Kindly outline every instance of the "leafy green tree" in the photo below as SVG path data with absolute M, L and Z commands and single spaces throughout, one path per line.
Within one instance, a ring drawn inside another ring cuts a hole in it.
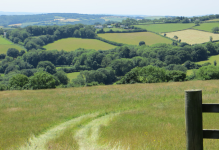
M 41 71 L 36 73 L 35 72 L 34 76 L 30 77 L 29 79 L 29 83 L 28 83 L 30 88 L 35 89 L 42 89 L 55 88 L 55 80 L 53 76 L 53 75 L 50 74 L 44 71 Z
M 25 86 L 29 81 L 28 77 L 22 74 L 18 74 L 14 76 L 9 80 L 9 87 L 12 88 L 21 88 Z
M 212 29 L 213 34 L 214 33 L 218 33 L 219 31 L 219 27 L 215 27 L 213 28 Z
M 59 71 L 53 75 L 56 77 L 57 77 L 61 84 L 66 85 L 67 85 L 69 80 L 65 72 L 61 71 Z
M 144 45 L 145 45 L 145 42 L 144 41 L 140 41 L 139 44 L 139 46 Z
M 181 71 L 173 70 L 171 71 L 167 71 L 166 74 L 167 81 L 175 81 L 173 82 L 180 81 L 184 81 L 186 77 L 186 73 Z
M 200 21 L 198 20 L 195 21 L 195 26 L 200 26 Z
M 211 65 L 207 66 L 204 66 L 200 68 L 199 69 L 196 73 L 197 78 L 199 79 L 206 80 L 215 79 L 219 79 L 219 67 Z
M 7 56 L 14 57 L 12 58 L 17 58 L 18 55 L 19 57 L 19 50 L 18 50 L 14 48 L 9 48 L 7 51 Z
M 37 68 L 43 68 L 44 70 L 45 71 L 51 74 L 55 74 L 56 72 L 56 68 L 54 64 L 53 64 L 49 61 L 40 61 L 37 66 Z

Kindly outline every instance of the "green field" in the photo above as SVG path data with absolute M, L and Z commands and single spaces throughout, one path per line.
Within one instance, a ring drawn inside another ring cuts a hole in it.
M 199 26 L 192 27 L 195 29 L 202 30 L 210 32 L 212 32 L 212 28 L 215 27 L 219 27 L 219 23 L 201 23 L 203 24 L 199 24 L 201 25 Z
M 4 54 L 2 53 L 6 54 L 8 49 L 11 48 L 15 48 L 19 50 L 20 52 L 20 50 L 24 50 L 24 48 L 19 47 L 21 46 L 16 45 L 9 41 L 1 37 L 0 38 L 0 54 Z
M 3 45 L 1 44 L 6 45 L 7 44 L 8 45 L 13 44 L 13 43 L 1 37 L 0 38 L 0 45 Z
M 210 20 L 206 20 L 206 22 L 212 22 L 219 21 L 219 19 L 214 19 Z
M 204 61 L 200 61 L 195 64 L 200 64 L 201 65 L 205 63 L 210 62 L 213 66 L 215 59 L 219 66 L 219 55 L 214 55 L 216 56 L 212 56 L 207 59 L 209 60 Z
M 146 45 L 152 45 L 158 43 L 172 43 L 172 41 L 166 38 L 160 36 L 154 33 L 148 32 L 138 32 L 134 33 L 111 33 L 99 34 L 97 35 L 103 38 L 108 40 L 113 41 L 120 43 L 128 44 L 133 45 L 138 45 L 140 41 L 145 41 Z
M 193 89 L 203 89 L 203 103 L 219 103 L 218 96 L 219 80 L 212 80 L 210 81 L 200 81 L 178 82 L 147 84 L 133 84 L 74 88 L 39 90 L 7 91 L 2 91 L 0 95 L 0 149 L 16 149 L 87 149 L 91 148 L 96 149 L 129 149 L 134 149 L 167 150 L 182 150 L 186 149 L 185 131 L 185 111 L 184 90 Z M 203 125 L 204 129 L 218 129 L 219 119 L 219 114 L 203 114 Z M 204 149 L 219 149 L 219 144 L 217 140 L 204 139 Z
M 71 80 L 70 81 L 73 79 L 76 79 L 77 77 L 80 73 L 81 72 L 75 72 L 71 73 L 67 73 L 67 77 Z
M 89 39 L 73 38 L 65 38 L 67 39 L 62 39 L 54 42 L 54 43 L 49 44 L 43 47 L 48 50 L 54 50 L 54 49 L 58 50 L 73 51 L 79 48 L 91 49 L 100 50 L 106 50 L 111 49 L 116 47 L 114 46 L 109 44 L 95 39 Z
M 187 29 L 192 27 L 196 24 L 192 23 L 183 24 L 181 23 L 173 23 L 171 24 L 157 24 L 141 25 L 135 25 L 136 27 L 148 30 L 149 31 L 158 32 L 156 33 L 171 32 L 181 30 Z

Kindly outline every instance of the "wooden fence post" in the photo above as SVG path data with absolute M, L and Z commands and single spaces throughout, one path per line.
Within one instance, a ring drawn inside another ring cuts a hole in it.
M 203 136 L 202 117 L 202 90 L 186 90 L 185 93 L 185 112 L 186 120 L 185 118 L 186 126 L 186 136 L 187 150 L 203 150 Z

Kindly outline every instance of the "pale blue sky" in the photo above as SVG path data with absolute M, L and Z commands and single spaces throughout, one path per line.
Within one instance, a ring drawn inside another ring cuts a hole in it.
M 191 16 L 198 15 L 215 14 L 219 14 L 219 0 L 160 0 L 104 0 L 1 0 L 1 4 L 0 11 L 11 12 L 39 12 L 52 13 L 56 12 L 61 13 L 72 13 L 95 14 L 127 14 L 132 15 L 159 15 L 166 16 L 164 15 L 181 16 Z

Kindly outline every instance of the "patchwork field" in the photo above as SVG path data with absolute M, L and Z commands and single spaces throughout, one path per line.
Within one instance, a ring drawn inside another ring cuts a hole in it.
M 49 44 L 43 47 L 48 50 L 54 50 L 54 49 L 58 50 L 73 51 L 79 48 L 91 49 L 100 50 L 106 50 L 111 49 L 116 47 L 114 46 L 109 44 L 95 39 L 89 39 L 73 38 L 65 38 L 67 39 L 62 39 L 54 42 L 54 43 Z
M 8 49 L 11 48 L 15 48 L 19 50 L 24 50 L 24 48 L 19 47 L 21 46 L 16 45 L 9 41 L 1 37 L 0 38 L 0 54 L 4 54 L 2 53 L 6 54 Z
M 187 30 L 179 31 L 166 33 L 166 36 L 172 38 L 176 35 L 177 37 L 178 35 L 178 39 L 181 39 L 181 42 L 185 42 L 191 44 L 196 44 L 200 43 L 209 42 L 210 40 L 210 36 L 214 37 L 213 38 L 213 40 L 219 40 L 219 34 L 215 34 L 202 31 L 195 30 L 189 29 Z
M 193 27 L 195 29 L 202 30 L 210 32 L 212 32 L 212 28 L 215 27 L 219 27 L 219 22 L 215 23 L 203 23 L 199 25 L 201 26 L 197 26 Z
M 196 24 L 192 23 L 183 24 L 181 23 L 173 23 L 171 24 L 157 24 L 141 25 L 135 25 L 135 26 L 143 29 L 147 29 L 149 31 L 158 32 L 156 33 L 167 32 L 171 32 L 181 30 L 187 29 L 192 27 Z
M 154 33 L 148 32 L 139 32 L 135 33 L 111 33 L 99 34 L 97 35 L 103 38 L 108 40 L 113 41 L 120 43 L 128 44 L 133 45 L 138 45 L 140 41 L 145 41 L 146 45 L 152 45 L 158 43 L 172 43 L 172 41 L 171 40 L 160 36 Z
M 2 91 L 0 95 L 0 145 L 1 149 L 72 149 L 128 149 L 150 149 L 154 150 L 173 149 L 182 150 L 186 149 L 185 133 L 184 90 L 191 89 L 203 89 L 203 103 L 219 103 L 218 96 L 219 80 L 212 80 L 210 81 L 200 81 L 178 82 L 147 84 L 140 84 L 118 85 L 60 89 L 40 90 L 8 91 Z M 203 119 L 203 127 L 206 129 L 218 129 L 219 119 L 219 114 L 204 114 Z M 204 149 L 219 149 L 219 144 L 217 140 L 208 140 L 204 139 Z
M 71 73 L 67 73 L 67 77 L 71 80 L 70 81 L 73 79 L 76 79 L 77 77 L 80 73 L 81 72 L 75 72 Z

